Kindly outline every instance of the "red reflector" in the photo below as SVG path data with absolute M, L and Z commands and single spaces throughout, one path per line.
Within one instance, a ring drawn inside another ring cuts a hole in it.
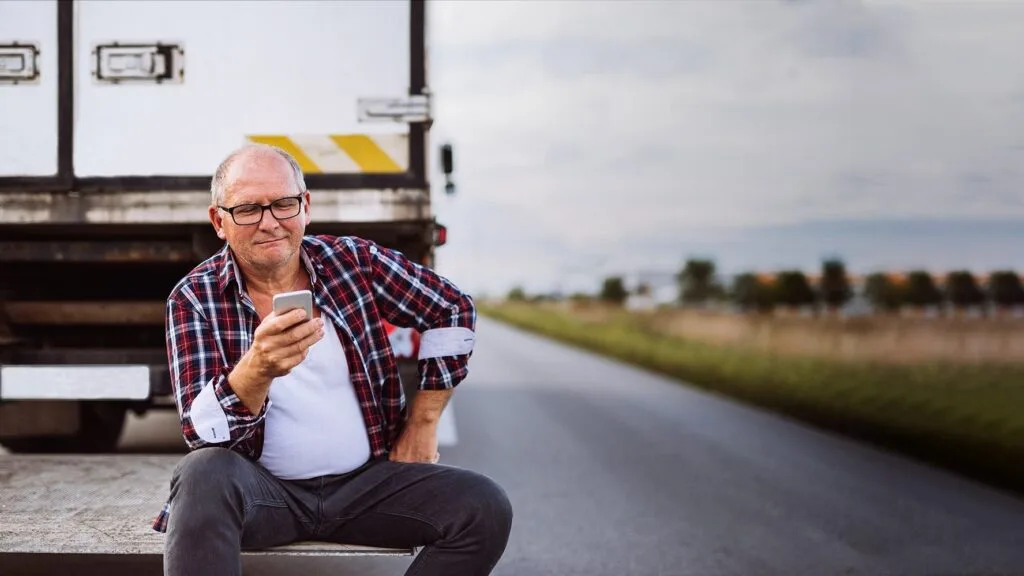
M 445 244 L 447 240 L 447 228 L 442 225 L 437 225 L 435 232 L 435 246 L 441 246 Z

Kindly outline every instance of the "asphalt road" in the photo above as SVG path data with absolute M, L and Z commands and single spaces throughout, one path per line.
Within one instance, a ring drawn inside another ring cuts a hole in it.
M 441 450 L 443 461 L 487 473 L 507 488 L 516 515 L 509 545 L 495 575 L 866 575 L 977 576 L 1024 574 L 1024 501 L 935 469 L 680 385 L 676 382 L 550 342 L 482 318 L 470 377 L 457 391 L 450 408 L 454 430 Z M 0 558 L 0 574 L 63 573 L 160 574 L 160 558 Z M 252 559 L 245 563 L 246 574 L 402 574 L 408 559 Z M 133 422 L 122 444 L 126 452 L 180 451 L 172 419 L 165 417 Z

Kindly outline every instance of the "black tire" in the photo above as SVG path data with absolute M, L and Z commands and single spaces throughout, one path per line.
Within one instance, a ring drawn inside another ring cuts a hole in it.
M 0 438 L 0 444 L 10 452 L 26 454 L 30 453 L 47 454 L 72 453 L 80 454 L 87 453 L 115 453 L 127 416 L 127 407 L 118 403 L 89 401 L 79 403 L 80 425 L 79 431 L 73 435 Z

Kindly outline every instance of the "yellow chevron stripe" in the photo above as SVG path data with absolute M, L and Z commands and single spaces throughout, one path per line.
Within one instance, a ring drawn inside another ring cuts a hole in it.
M 299 164 L 303 172 L 307 174 L 312 173 L 320 173 L 321 169 L 312 159 L 287 136 L 273 135 L 248 135 L 248 140 L 258 143 L 266 144 L 278 147 L 292 155 Z
M 382 149 L 369 136 L 361 134 L 351 135 L 330 135 L 331 140 L 349 156 L 364 172 L 385 173 L 403 172 L 404 170 Z

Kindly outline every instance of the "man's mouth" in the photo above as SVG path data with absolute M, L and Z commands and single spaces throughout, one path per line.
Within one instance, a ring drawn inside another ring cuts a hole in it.
M 258 245 L 263 245 L 273 243 L 285 239 L 283 238 L 276 238 L 274 239 L 257 242 L 255 243 Z

